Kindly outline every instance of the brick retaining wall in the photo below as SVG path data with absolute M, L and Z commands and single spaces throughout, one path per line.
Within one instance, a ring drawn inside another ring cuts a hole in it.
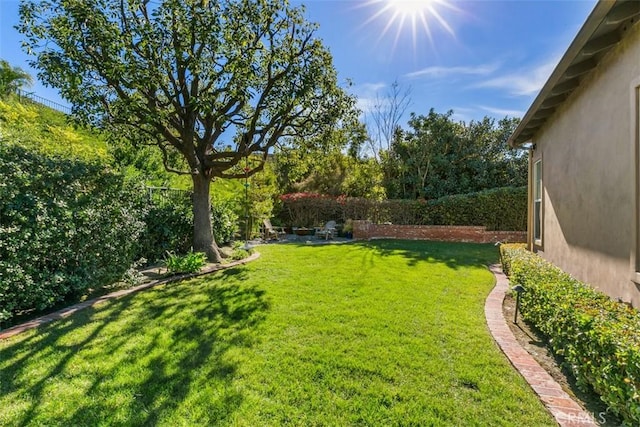
M 473 226 L 444 226 L 410 225 L 374 224 L 369 221 L 358 220 L 353 222 L 353 239 L 391 238 L 417 240 L 427 240 L 457 242 L 492 243 L 499 242 L 519 243 L 526 242 L 527 233 L 519 231 L 488 231 L 485 227 Z

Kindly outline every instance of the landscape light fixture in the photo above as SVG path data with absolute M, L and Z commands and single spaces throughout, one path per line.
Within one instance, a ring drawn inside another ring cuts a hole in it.
M 514 323 L 517 324 L 518 310 L 519 312 L 521 294 L 526 291 L 524 287 L 520 285 L 516 285 L 511 289 L 517 293 L 516 300 L 516 306 L 514 318 Z

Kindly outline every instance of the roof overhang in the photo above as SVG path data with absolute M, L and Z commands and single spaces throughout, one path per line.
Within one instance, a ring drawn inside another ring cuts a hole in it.
M 580 84 L 585 75 L 595 68 L 603 56 L 621 40 L 626 30 L 637 21 L 640 16 L 640 0 L 600 0 L 591 13 L 564 55 L 539 93 L 514 132 L 508 140 L 509 145 L 513 147 L 520 146 L 530 141 L 556 110 Z

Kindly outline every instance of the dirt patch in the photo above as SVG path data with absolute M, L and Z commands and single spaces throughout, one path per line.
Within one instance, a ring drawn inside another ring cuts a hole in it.
M 515 305 L 515 298 L 507 294 L 503 303 L 503 312 L 506 322 L 520 345 L 528 351 L 531 355 L 580 406 L 592 415 L 595 420 L 602 426 L 621 426 L 622 422 L 618 417 L 607 411 L 607 407 L 597 394 L 591 390 L 583 391 L 579 389 L 575 379 L 569 370 L 563 367 L 563 359 L 559 356 L 553 356 L 545 336 L 519 314 L 517 324 L 514 323 Z

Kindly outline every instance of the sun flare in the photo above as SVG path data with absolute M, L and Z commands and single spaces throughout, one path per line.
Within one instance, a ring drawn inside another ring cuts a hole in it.
M 433 0 L 425 0 L 421 1 L 415 0 L 386 0 L 387 5 L 398 13 L 410 16 L 422 14 L 423 12 L 428 10 L 432 6 Z
M 455 11 L 460 11 L 451 2 L 451 0 L 370 0 L 364 4 L 376 8 L 376 10 L 364 25 L 380 20 L 386 20 L 386 23 L 380 35 L 379 40 L 383 38 L 391 30 L 395 27 L 395 35 L 394 46 L 397 45 L 399 39 L 403 31 L 411 31 L 413 40 L 414 50 L 420 36 L 419 32 L 424 31 L 431 44 L 434 45 L 432 26 L 435 21 L 443 29 L 453 37 L 455 37 L 455 32 L 451 26 L 444 17 L 441 12 L 443 8 Z

